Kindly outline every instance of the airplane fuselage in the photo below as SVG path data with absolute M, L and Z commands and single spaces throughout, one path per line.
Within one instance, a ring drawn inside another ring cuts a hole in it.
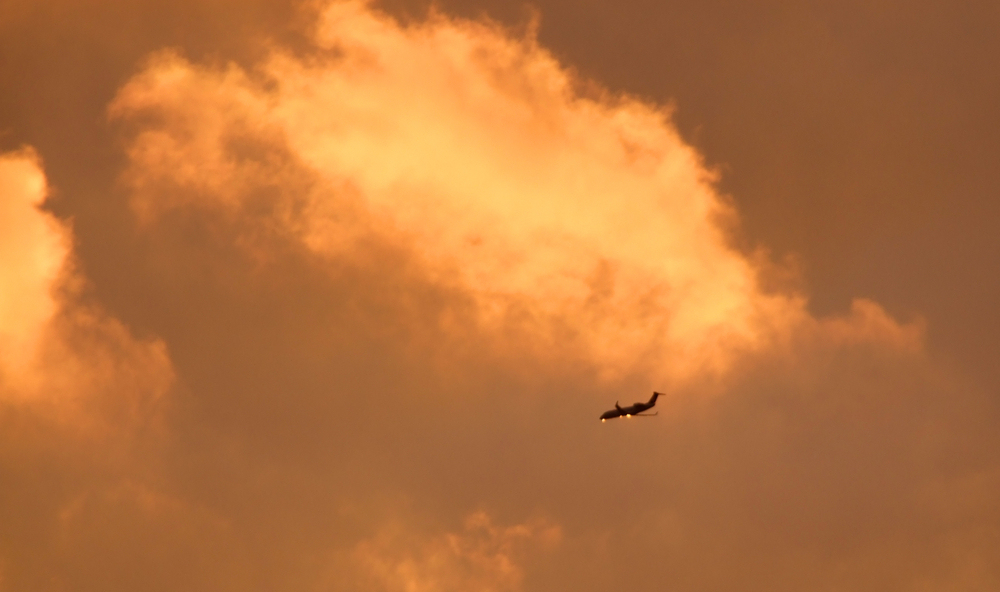
M 652 397 L 647 403 L 637 402 L 629 406 L 621 407 L 616 403 L 615 408 L 607 411 L 600 416 L 601 421 L 624 416 L 628 417 L 639 414 L 655 406 L 656 400 L 660 393 L 654 392 Z

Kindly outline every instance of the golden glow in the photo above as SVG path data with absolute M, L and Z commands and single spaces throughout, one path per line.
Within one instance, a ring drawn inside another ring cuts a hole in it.
M 21 376 L 25 367 L 36 354 L 39 339 L 57 308 L 53 292 L 55 282 L 63 267 L 68 251 L 67 232 L 57 221 L 39 210 L 47 194 L 46 182 L 36 155 L 30 150 L 0 155 L 0 368 Z
M 278 50 L 262 66 L 267 88 L 233 65 L 221 70 L 192 65 L 174 53 L 162 53 L 120 92 L 111 109 L 113 116 L 142 122 L 129 147 L 134 207 L 148 222 L 172 207 L 213 207 L 236 213 L 257 187 L 287 187 L 277 220 L 312 250 L 332 258 L 351 257 L 358 239 L 375 239 L 407 250 L 429 282 L 465 293 L 476 304 L 478 330 L 491 332 L 495 348 L 531 348 L 534 356 L 584 356 L 607 377 L 641 369 L 662 382 L 725 369 L 737 352 L 758 348 L 804 316 L 801 299 L 793 295 L 765 294 L 758 287 L 754 265 L 729 245 L 717 222 L 733 215 L 714 190 L 715 178 L 695 151 L 680 139 L 665 108 L 628 98 L 594 100 L 575 95 L 573 77 L 531 38 L 513 39 L 491 26 L 441 17 L 405 27 L 357 2 L 338 2 L 325 9 L 315 42 L 321 47 L 338 49 L 338 60 L 306 61 Z M 245 138 L 275 154 L 289 154 L 287 163 L 233 156 L 233 137 Z M 523 336 L 506 343 L 512 327 Z M 160 191 L 161 185 L 182 187 L 177 191 Z M 451 326 L 459 336 L 469 329 Z
M 237 216 L 257 195 L 275 193 L 275 223 L 317 254 L 341 261 L 357 257 L 358 245 L 375 242 L 406 252 L 423 279 L 447 291 L 461 293 L 475 305 L 475 328 L 444 313 L 439 328 L 459 340 L 483 331 L 497 351 L 529 349 L 533 357 L 586 358 L 605 379 L 640 371 L 662 385 L 725 371 L 739 355 L 785 343 L 795 329 L 815 323 L 797 294 L 765 292 L 758 285 L 756 263 L 730 246 L 718 223 L 736 216 L 715 191 L 715 174 L 705 168 L 698 153 L 681 140 L 665 108 L 626 97 L 594 99 L 576 95 L 573 77 L 530 37 L 518 40 L 489 25 L 440 17 L 404 26 L 356 1 L 332 3 L 323 10 L 314 41 L 322 49 L 337 49 L 337 60 L 305 60 L 277 49 L 253 76 L 233 65 L 222 68 L 195 66 L 171 51 L 160 54 L 118 94 L 109 112 L 116 118 L 138 122 L 129 146 L 132 205 L 147 223 L 173 208 L 210 208 Z M 871 303 L 880 330 L 900 327 Z M 240 243 L 266 257 L 257 232 Z M 232 138 L 243 138 L 260 157 L 252 158 Z M 856 316 L 842 322 L 853 333 Z
M 38 158 L 31 149 L 0 155 L 0 404 L 14 402 L 46 407 L 49 415 L 64 421 L 75 421 L 80 427 L 105 421 L 92 413 L 78 414 L 83 408 L 100 406 L 94 399 L 115 385 L 131 395 L 106 404 L 134 411 L 163 392 L 173 377 L 162 341 L 136 342 L 122 325 L 93 305 L 84 305 L 76 301 L 73 288 L 80 283 L 70 262 L 71 230 L 41 208 L 48 187 Z M 126 418 L 118 416 L 112 421 L 120 426 Z
M 676 91 L 685 118 L 711 146 L 730 187 L 757 189 L 730 202 L 754 204 L 749 237 L 721 230 L 735 225 L 714 173 L 676 133 L 670 109 L 575 80 L 532 36 L 437 14 L 399 22 L 358 3 L 325 0 L 11 0 L 0 9 L 0 138 L 5 146 L 36 139 L 53 167 L 50 209 L 41 159 L 26 149 L 0 159 L 0 590 L 363 590 L 372 592 L 703 590 L 1000 591 L 1000 432 L 996 430 L 998 389 L 980 390 L 922 348 L 919 324 L 899 325 L 873 302 L 856 300 L 842 317 L 813 318 L 753 242 L 781 226 L 779 249 L 822 244 L 829 259 L 802 260 L 825 294 L 812 310 L 848 309 L 845 298 L 854 284 L 897 258 L 929 271 L 951 252 L 992 261 L 992 243 L 954 239 L 961 225 L 909 252 L 901 224 L 919 220 L 929 209 L 923 193 L 997 195 L 973 176 L 925 186 L 888 165 L 895 158 L 927 170 L 967 165 L 995 173 L 989 156 L 998 144 L 944 143 L 940 159 L 923 152 L 934 138 L 909 128 L 922 117 L 947 125 L 976 120 L 982 129 L 1000 128 L 972 115 L 977 104 L 993 106 L 990 69 L 968 67 L 941 50 L 949 31 L 984 36 L 998 28 L 968 20 L 919 22 L 927 7 L 866 3 L 615 3 L 614 32 L 590 17 L 610 3 L 541 1 L 542 29 L 560 42 L 560 56 L 588 56 L 584 71 L 615 68 L 614 85 Z M 273 13 L 291 5 L 322 14 L 314 38 L 295 37 L 294 51 L 255 42 L 289 38 Z M 953 289 L 956 300 L 988 300 L 996 275 L 974 283 L 931 282 L 912 301 Z M 887 215 L 870 203 L 880 195 L 865 178 L 902 179 Z M 602 437 L 590 430 L 591 420 L 662 416 Z M 668 390 L 657 409 L 622 414 L 616 400 L 643 401 L 651 389 Z M 907 269 L 863 283 L 874 295 L 899 288 Z M 912 71 L 891 32 L 896 25 L 917 43 Z M 917 111 L 896 112 L 880 91 L 900 88 Z M 833 64 L 793 50 L 818 42 Z M 797 46 L 773 55 L 779 34 L 791 31 Z M 847 86 L 876 90 L 875 102 L 866 105 Z M 99 121 L 118 81 L 112 124 Z M 181 375 L 172 398 L 169 347 Z M 997 54 L 964 39 L 964 54 Z M 961 316 L 990 328 L 972 304 Z M 642 23 L 617 19 L 632 8 L 643 14 Z M 893 141 L 911 142 L 913 150 L 891 155 Z M 936 69 L 947 73 L 940 89 L 928 83 Z M 382 6 L 427 5 L 425 0 L 380 2 Z M 611 49 L 599 44 L 627 36 L 630 43 Z M 142 338 L 100 307 L 111 306 Z M 177 51 L 145 55 L 156 42 Z M 864 20 L 878 14 L 878 28 L 864 31 Z M 700 13 L 705 31 L 685 28 Z

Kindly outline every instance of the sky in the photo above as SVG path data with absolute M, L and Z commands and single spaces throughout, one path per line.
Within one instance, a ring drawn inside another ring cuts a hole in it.
M 997 278 L 1000 126 L 997 118 L 1000 9 L 993 3 L 813 2 L 668 2 L 316 1 L 0 0 L 0 590 L 521 591 L 990 591 L 1000 588 L 999 282 Z M 654 417 L 597 420 L 609 407 L 647 399 L 662 391 Z

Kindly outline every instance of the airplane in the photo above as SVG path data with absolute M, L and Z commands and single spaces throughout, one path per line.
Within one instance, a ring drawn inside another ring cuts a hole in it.
M 607 411 L 600 416 L 602 422 L 611 419 L 623 416 L 627 417 L 636 416 L 653 416 L 657 413 L 647 414 L 641 413 L 651 408 L 655 405 L 657 397 L 663 393 L 654 392 L 650 400 L 647 403 L 637 402 L 632 405 L 624 407 L 619 406 L 618 402 L 615 403 L 615 409 Z

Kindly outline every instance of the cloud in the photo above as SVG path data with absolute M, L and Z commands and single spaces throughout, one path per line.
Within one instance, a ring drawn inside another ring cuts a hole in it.
M 172 371 L 164 343 L 158 340 L 136 340 L 121 323 L 84 299 L 85 280 L 75 268 L 71 253 L 72 235 L 69 227 L 41 209 L 49 189 L 37 155 L 30 148 L 0 156 L 0 187 L 4 196 L 0 248 L 0 285 L 4 286 L 0 303 L 0 401 L 6 406 L 24 404 L 65 420 L 98 421 L 106 428 L 115 423 L 147 418 L 152 405 L 162 397 L 172 380 Z
M 567 355 L 593 363 L 606 378 L 641 372 L 657 382 L 679 382 L 726 370 L 739 355 L 770 348 L 808 320 L 801 295 L 763 290 L 755 260 L 732 248 L 726 230 L 736 216 L 714 187 L 715 175 L 679 136 L 666 109 L 626 96 L 581 96 L 578 81 L 530 36 L 515 39 L 496 26 L 432 15 L 427 21 L 404 26 L 356 1 L 323 6 L 315 31 L 315 52 L 308 59 L 278 49 L 253 71 L 191 64 L 174 52 L 160 53 L 119 94 L 110 110 L 114 118 L 131 123 L 129 183 L 135 209 L 145 221 L 179 208 L 207 208 L 238 216 L 267 209 L 266 226 L 241 239 L 249 246 L 270 231 L 288 234 L 315 253 L 337 260 L 356 258 L 359 245 L 372 241 L 402 251 L 425 282 L 465 297 L 474 312 L 454 320 L 443 310 L 438 321 L 460 334 L 469 323 L 492 335 L 496 347 L 530 348 L 537 358 Z M 887 318 L 880 324 L 892 334 L 894 323 Z M 867 316 L 882 314 L 872 303 Z
M 277 534 L 291 546 L 354 549 L 355 566 L 377 590 L 517 585 L 494 551 L 472 552 L 465 535 L 424 535 L 408 545 L 379 537 L 398 493 L 438 520 L 483 504 L 522 516 L 540 508 L 565 534 L 564 544 L 523 585 L 597 589 L 618 586 L 657 590 L 661 578 L 683 588 L 790 590 L 827 585 L 861 589 L 995 581 L 995 574 L 976 566 L 996 554 L 997 541 L 965 520 L 996 524 L 996 513 L 975 502 L 958 511 L 953 499 L 976 499 L 997 487 L 989 403 L 925 357 L 922 322 L 898 323 L 871 300 L 859 299 L 840 317 L 814 318 L 800 293 L 764 289 L 767 274 L 783 274 L 760 253 L 744 254 L 730 243 L 737 216 L 715 187 L 716 175 L 680 137 L 663 107 L 585 87 L 530 36 L 516 37 L 496 26 L 437 15 L 404 25 L 356 1 L 319 6 L 313 49 L 299 54 L 279 48 L 252 69 L 191 63 L 173 51 L 159 53 L 120 91 L 109 112 L 126 129 L 129 164 L 122 181 L 150 242 L 166 252 L 193 227 L 205 232 L 205 260 L 226 277 L 221 303 L 263 288 L 266 297 L 229 323 L 256 337 L 271 354 L 241 354 L 273 372 L 273 387 L 259 388 L 234 366 L 233 377 L 246 395 L 218 405 L 247 415 L 215 422 L 273 463 L 303 467 L 289 473 L 346 504 L 376 494 L 388 500 L 330 521 L 352 525 L 363 544 L 326 532 Z M 598 434 L 590 424 L 610 402 L 651 387 L 671 391 L 656 424 L 616 424 Z M 332 461 L 317 454 L 315 444 L 352 453 Z M 281 377 L 294 383 L 295 397 L 277 397 Z M 217 388 L 216 368 L 201 381 L 206 394 Z M 615 565 L 646 566 L 618 575 Z
M 372 539 L 360 542 L 353 551 L 352 559 L 365 579 L 364 589 L 408 592 L 493 591 L 520 590 L 524 576 L 517 557 L 533 547 L 550 548 L 558 543 L 561 536 L 559 527 L 541 520 L 504 527 L 495 525 L 487 513 L 479 511 L 467 516 L 462 531 L 434 536 L 417 536 L 387 525 Z
M 113 490 L 128 494 L 121 483 L 134 482 L 148 458 L 141 451 L 162 436 L 164 400 L 173 380 L 173 370 L 163 341 L 135 338 L 126 327 L 86 297 L 86 281 L 74 264 L 71 227 L 41 208 L 49 192 L 40 161 L 32 149 L 0 155 L 0 429 L 0 475 L 4 484 L 0 500 L 0 589 L 37 589 L 68 584 L 64 568 L 107 544 L 112 515 L 127 511 L 131 495 L 119 495 L 96 522 L 81 526 L 74 519 L 89 502 Z M 158 512 L 142 510 L 132 517 L 140 520 Z
M 30 404 L 55 418 L 85 422 L 97 421 L 106 429 L 112 423 L 141 419 L 168 388 L 173 374 L 163 341 L 136 341 L 122 324 L 83 299 L 84 280 L 75 268 L 71 254 L 72 234 L 68 226 L 40 209 L 48 191 L 37 155 L 29 149 L 0 156 L 0 180 L 4 194 L 0 254 L 3 291 L 0 314 L 0 400 L 6 405 Z
M 46 182 L 37 162 L 37 156 L 28 149 L 19 153 L 5 154 L 0 157 L 0 191 L 3 195 L 0 235 L 0 257 L 4 263 L 0 271 L 3 290 L 0 305 L 0 350 L 8 381 L 23 382 L 25 368 L 37 353 L 43 328 L 53 317 L 57 308 L 52 288 L 65 260 L 69 246 L 67 231 L 52 218 L 43 214 L 38 210 L 46 196 Z

